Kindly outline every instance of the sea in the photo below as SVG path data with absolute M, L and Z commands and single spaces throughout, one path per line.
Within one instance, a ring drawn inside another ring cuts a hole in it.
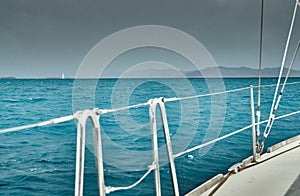
M 254 78 L 200 79 L 165 79 L 154 78 L 150 79 L 9 79 L 0 79 L 0 130 L 7 128 L 40 122 L 73 114 L 77 111 L 96 108 L 105 109 L 119 108 L 146 102 L 150 99 L 159 98 L 185 97 L 197 95 L 204 95 L 195 98 L 165 102 L 166 112 L 172 144 L 173 154 L 179 153 L 185 150 L 242 128 L 251 124 L 250 89 L 246 88 L 239 91 L 218 94 L 217 92 L 226 91 L 257 85 L 258 80 Z M 74 195 L 75 179 L 77 120 L 73 120 L 63 123 L 0 134 L 0 195 Z M 147 105 L 104 114 L 100 116 L 105 185 L 113 187 L 125 187 L 134 183 L 144 175 L 153 161 L 152 154 L 152 137 L 149 110 Z M 226 173 L 228 168 L 234 164 L 250 156 L 252 151 L 251 128 L 216 143 L 175 158 L 176 173 L 178 178 L 180 194 L 184 194 L 219 173 Z M 84 195 L 98 195 L 97 176 L 94 159 L 101 158 L 94 153 L 92 123 L 89 119 L 86 126 L 87 133 L 85 157 L 84 190 Z M 170 170 L 166 150 L 164 132 L 161 120 L 161 111 L 157 106 L 156 114 L 161 186 L 162 195 L 174 195 Z M 267 147 L 298 134 L 300 125 L 299 114 L 285 118 L 276 120 L 265 145 Z M 300 110 L 300 89 L 299 78 L 291 78 L 287 81 L 292 84 L 286 86 L 277 112 L 277 116 Z M 262 84 L 267 85 L 261 88 L 261 119 L 266 120 L 269 115 L 277 78 L 262 78 Z M 143 181 L 132 189 L 113 192 L 109 195 L 155 195 L 154 173 L 152 171 Z M 257 106 L 257 88 L 254 86 L 255 111 Z M 266 125 L 262 124 L 261 133 Z

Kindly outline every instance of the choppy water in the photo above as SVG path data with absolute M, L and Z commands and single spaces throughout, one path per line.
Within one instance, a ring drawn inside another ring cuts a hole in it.
M 104 108 L 112 108 L 144 102 L 150 98 L 184 96 L 214 92 L 221 90 L 223 81 L 227 90 L 244 87 L 257 83 L 257 79 L 210 79 L 208 82 L 202 79 L 174 79 L 146 80 L 142 79 L 104 80 L 99 81 L 91 80 L 58 80 L 44 79 L 46 80 L 0 80 L 0 129 L 43 121 L 49 119 L 72 114 L 75 110 L 95 107 Z M 15 132 L 0 135 L 0 195 L 74 195 L 75 167 L 76 139 L 76 126 L 75 121 L 65 123 Z M 250 112 L 249 89 L 239 92 L 176 102 L 167 102 L 166 106 L 174 153 L 180 152 L 187 148 L 241 128 L 250 124 Z M 106 185 L 113 186 L 126 186 L 134 182 L 146 172 L 147 166 L 152 163 L 151 138 L 148 107 L 142 107 L 113 114 L 107 114 L 100 117 L 101 129 L 103 135 L 105 176 Z M 251 131 L 250 129 L 207 148 L 187 154 L 175 160 L 176 165 L 180 191 L 183 194 L 218 173 L 224 173 L 228 167 L 251 154 Z M 299 134 L 299 114 L 275 122 L 266 144 L 267 146 L 292 136 Z M 97 184 L 91 134 L 89 129 L 86 154 L 84 194 L 89 195 L 97 195 Z M 287 86 L 278 111 L 280 115 L 300 109 L 300 84 Z M 161 179 L 163 195 L 173 195 L 169 169 L 165 155 L 164 139 L 161 127 L 158 132 L 161 166 Z M 153 174 L 150 174 L 142 183 L 132 190 L 112 193 L 111 195 L 154 195 Z M 275 86 L 262 88 L 262 119 L 267 119 Z M 263 84 L 275 84 L 277 79 L 264 79 Z M 296 78 L 288 81 L 300 81 Z M 90 129 L 92 123 L 87 123 Z M 159 128 L 162 123 L 158 122 Z

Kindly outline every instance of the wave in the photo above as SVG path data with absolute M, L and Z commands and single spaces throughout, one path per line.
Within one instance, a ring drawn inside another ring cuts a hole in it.
M 21 101 L 22 100 L 12 99 L 2 99 L 1 102 L 10 103 L 16 103 Z
M 47 101 L 47 99 L 45 98 L 29 98 L 28 97 L 27 102 L 34 102 L 34 103 L 38 102 Z
M 48 99 L 41 97 L 37 98 L 33 98 L 21 99 L 13 99 L 9 98 L 5 99 L 2 99 L 1 102 L 8 103 L 13 103 L 28 102 L 35 102 L 33 103 L 38 102 L 47 101 Z

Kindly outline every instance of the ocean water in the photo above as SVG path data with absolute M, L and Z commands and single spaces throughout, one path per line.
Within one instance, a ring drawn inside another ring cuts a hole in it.
M 166 97 L 181 97 L 246 87 L 257 84 L 257 79 L 189 79 L 127 79 L 117 80 L 113 79 L 93 80 L 58 80 L 52 79 L 18 80 L 4 80 L 0 81 L 0 129 L 34 123 L 72 114 L 77 110 L 96 107 L 106 109 L 114 108 L 146 102 L 151 98 Z M 65 123 L 13 132 L 0 135 L 0 195 L 74 195 L 76 140 L 76 121 L 65 122 Z M 194 146 L 244 127 L 251 124 L 249 88 L 242 91 L 187 100 L 165 103 L 166 107 L 174 154 Z M 141 107 L 114 113 L 106 114 L 100 117 L 103 152 L 105 182 L 106 186 L 128 186 L 140 178 L 147 170 L 152 161 L 152 146 L 148 107 Z M 200 150 L 189 153 L 175 159 L 176 168 L 179 185 L 180 193 L 184 194 L 218 173 L 225 173 L 230 166 L 251 155 L 251 129 L 248 130 Z M 86 155 L 84 185 L 84 195 L 97 195 L 98 191 L 92 140 L 91 122 L 89 120 L 87 127 Z M 266 142 L 266 147 L 285 139 L 299 134 L 299 114 L 276 121 Z M 162 195 L 173 195 L 172 183 L 166 153 L 164 137 L 159 112 L 157 112 L 158 134 Z M 277 115 L 289 113 L 300 109 L 300 84 L 286 86 Z M 152 172 L 146 179 L 133 189 L 111 193 L 110 195 L 155 195 L 154 177 Z M 273 97 L 275 86 L 262 87 L 262 120 L 268 117 Z M 262 79 L 262 84 L 276 84 L 277 79 Z M 287 82 L 298 82 L 300 78 L 292 78 Z M 265 125 L 261 126 L 262 131 Z

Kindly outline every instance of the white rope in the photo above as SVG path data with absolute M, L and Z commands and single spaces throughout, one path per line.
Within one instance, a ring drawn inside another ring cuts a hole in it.
M 261 87 L 270 87 L 278 85 L 276 84 L 268 84 L 264 85 L 261 85 Z M 300 81 L 296 82 L 293 82 L 287 83 L 284 85 L 288 85 L 299 84 L 300 82 Z M 257 88 L 257 86 L 253 86 L 253 88 Z M 283 84 L 279 84 L 282 85 L 283 85 Z
M 203 97 L 212 96 L 223 94 L 235 92 L 246 90 L 250 88 L 249 86 L 245 87 L 230 90 L 219 92 L 204 94 L 197 95 L 184 97 L 178 97 L 168 98 L 164 98 L 164 102 L 168 102 L 184 100 L 190 99 Z M 268 87 L 275 86 L 278 84 L 268 84 L 264 85 L 260 85 L 260 87 Z M 299 80 L 298 82 L 294 82 L 286 83 L 286 85 L 299 84 L 300 82 Z M 253 88 L 258 88 L 258 84 L 257 86 L 253 86 Z M 284 84 L 280 84 L 278 85 L 282 85 Z
M 224 139 L 241 132 L 252 127 L 252 125 L 249 125 L 243 128 L 230 133 L 223 136 L 210 141 L 199 145 L 191 148 L 182 152 L 178 153 L 174 155 L 174 158 L 176 158 L 183 155 L 196 150 L 204 147 L 219 141 Z
M 190 99 L 203 97 L 212 96 L 223 94 L 235 92 L 246 90 L 250 88 L 249 86 L 245 87 L 230 90 L 219 92 L 204 94 L 196 95 L 192 96 L 182 97 L 176 98 L 178 97 L 168 98 L 164 98 L 164 101 L 167 102 L 177 101 Z M 275 86 L 278 84 L 268 84 L 264 85 L 260 85 L 260 87 L 268 87 Z M 300 82 L 299 80 L 298 82 L 294 82 L 286 83 L 286 85 L 299 84 Z M 258 86 L 253 86 L 253 88 L 258 88 Z M 278 85 L 282 85 L 284 84 L 280 84 Z
M 299 114 L 300 112 L 300 110 L 293 112 L 283 115 L 276 117 L 275 118 L 275 119 L 279 119 L 291 116 L 297 114 Z
M 56 124 L 72 120 L 76 117 L 72 116 L 74 115 L 71 115 L 67 116 L 53 119 L 46 121 L 45 121 L 33 124 L 26 125 L 15 127 L 5 129 L 1 130 L 0 129 L 0 134 L 5 133 L 18 131 L 22 130 L 36 127 L 40 127 L 53 124 Z
M 242 128 L 230 133 L 223 136 L 207 142 L 196 146 L 179 153 L 173 155 L 175 159 L 176 158 L 178 157 L 194 151 L 204 147 L 210 145 L 214 143 L 225 139 L 229 137 L 239 133 L 252 127 L 253 126 L 252 124 L 247 126 L 243 128 Z M 299 111 L 289 113 L 287 114 L 276 117 L 275 119 L 279 119 L 291 116 L 300 113 L 300 110 L 297 110 Z M 268 121 L 269 120 L 264 120 L 254 124 L 256 127 L 259 124 L 267 123 Z
M 297 0 L 295 6 L 291 24 L 287 40 L 283 57 L 282 61 L 279 75 L 275 91 L 271 108 L 268 122 L 264 132 L 264 137 L 261 146 L 263 149 L 263 145 L 264 141 L 268 136 L 272 127 L 272 123 L 273 125 L 276 109 L 274 112 L 276 99 L 282 75 L 284 66 L 286 61 L 287 52 L 289 47 L 289 44 L 291 36 L 293 29 L 295 19 L 297 11 L 299 1 Z
M 149 105 L 149 100 L 148 102 L 137 104 L 129 106 L 125 106 L 120 108 L 110 109 L 97 109 L 98 114 L 104 114 L 109 113 L 116 112 L 129 109 L 134 108 L 142 107 L 145 106 Z
M 154 164 L 153 164 L 149 166 L 147 172 L 137 181 L 131 185 L 124 187 L 113 187 L 109 186 L 105 187 L 105 191 L 107 195 L 108 194 L 112 192 L 123 190 L 126 190 L 134 188 L 136 186 L 146 178 L 155 168 Z
M 169 102 L 183 100 L 191 99 L 196 98 L 204 97 L 209 96 L 213 96 L 223 94 L 235 92 L 245 90 L 251 88 L 249 87 L 244 87 L 242 88 L 241 88 L 225 91 L 212 93 L 206 94 L 197 95 L 184 97 L 176 98 L 178 97 L 169 98 L 165 98 L 164 100 L 165 102 Z

